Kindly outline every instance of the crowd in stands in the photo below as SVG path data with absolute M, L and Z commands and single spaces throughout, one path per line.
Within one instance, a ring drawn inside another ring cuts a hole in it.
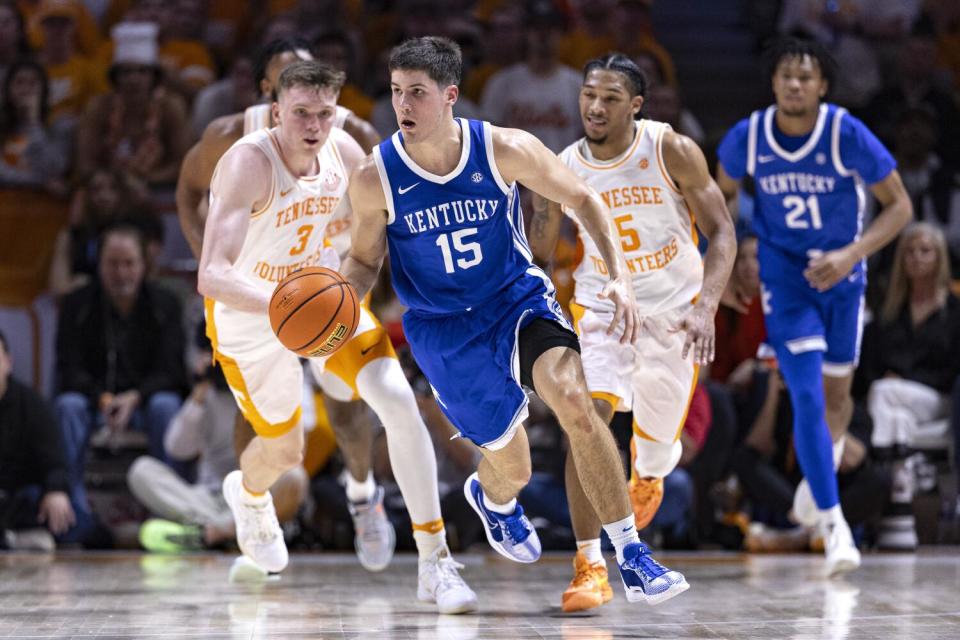
M 184 155 L 212 121 L 259 102 L 257 51 L 277 38 L 305 37 L 317 58 L 347 72 L 340 102 L 386 137 L 396 131 L 385 60 L 391 46 L 413 35 L 446 35 L 460 42 L 467 66 L 454 114 L 529 130 L 557 153 L 582 134 L 577 102 L 584 62 L 615 49 L 633 57 L 650 81 L 643 113 L 692 138 L 710 154 L 724 131 L 707 131 L 683 100 L 682 70 L 656 34 L 652 0 L 0 0 L 0 202 L 11 210 L 0 217 L 0 253 L 13 243 L 49 258 L 42 292 L 57 305 L 54 388 L 14 377 L 10 345 L 32 338 L 0 332 L 0 548 L 51 550 L 56 544 L 97 548 L 137 544 L 127 527 L 151 516 L 181 525 L 189 535 L 163 550 L 229 547 L 235 534 L 218 486 L 236 465 L 235 404 L 220 369 L 211 365 L 195 287 L 195 264 L 175 221 L 173 191 Z M 936 474 L 960 466 L 960 10 L 951 0 L 782 0 L 743 18 L 760 40 L 779 34 L 803 35 L 826 43 L 840 64 L 840 79 L 829 97 L 865 121 L 895 155 L 918 221 L 871 261 L 862 356 L 855 383 L 856 408 L 839 466 L 843 510 L 863 543 L 902 550 L 939 539 L 931 526 L 960 528 L 958 488 Z M 738 279 L 754 297 L 745 314 L 725 307 L 717 314 L 717 361 L 701 374 L 682 435 L 683 458 L 665 482 L 665 499 L 647 537 L 664 547 L 695 548 L 711 545 L 760 551 L 815 548 L 817 537 L 791 519 L 794 489 L 802 477 L 792 444 L 791 409 L 775 360 L 765 354 L 756 239 L 750 232 L 751 196 L 748 184 L 735 209 L 739 234 Z M 309 430 L 305 467 L 273 489 L 279 515 L 294 548 L 349 549 L 352 526 L 338 478 L 343 467 L 322 401 L 312 385 L 304 395 L 303 419 Z M 456 438 L 403 342 L 398 302 L 387 293 L 376 298 L 376 310 L 390 330 L 435 445 L 444 517 L 452 547 L 463 550 L 484 539 L 460 487 L 480 459 L 474 445 Z M 544 405 L 532 403 L 528 427 L 534 474 L 521 499 L 548 549 L 574 544 L 564 490 L 564 438 Z M 413 548 L 408 517 L 391 474 L 383 433 L 375 440 L 374 467 L 402 548 Z M 569 299 L 577 240 L 567 228 L 551 271 L 561 295 Z M 120 460 L 127 507 L 104 495 L 116 490 L 92 464 Z M 941 511 L 918 529 L 916 497 L 938 488 Z M 53 234 L 34 233 L 31 218 L 52 210 L 56 221 Z M 621 415 L 613 424 L 627 461 L 630 419 Z M 139 530 L 140 542 L 174 539 L 163 530 Z M 735 89 L 719 87 L 724 100 L 738 100 Z

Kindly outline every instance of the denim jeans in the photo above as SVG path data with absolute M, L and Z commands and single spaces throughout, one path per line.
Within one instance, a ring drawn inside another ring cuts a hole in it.
M 93 431 L 104 423 L 104 418 L 87 396 L 74 392 L 65 392 L 56 397 L 55 412 L 63 435 L 70 478 L 72 498 L 79 500 L 82 504 L 86 504 L 86 494 L 83 481 L 88 442 Z M 152 394 L 145 404 L 137 408 L 131 418 L 130 428 L 146 432 L 148 437 L 148 450 L 151 456 L 164 461 L 168 461 L 164 448 L 164 436 L 173 417 L 181 406 L 181 398 L 177 393 L 163 391 Z M 171 464 L 179 473 L 183 465 Z
M 0 529 L 11 529 L 15 530 L 35 528 L 45 526 L 38 522 L 38 510 L 45 491 L 40 485 L 30 484 L 18 488 L 9 493 L 7 500 L 0 502 Z M 65 532 L 55 536 L 57 543 L 84 543 L 91 540 L 97 529 L 97 521 L 86 505 L 78 502 L 72 495 L 70 499 L 76 518 L 75 524 Z

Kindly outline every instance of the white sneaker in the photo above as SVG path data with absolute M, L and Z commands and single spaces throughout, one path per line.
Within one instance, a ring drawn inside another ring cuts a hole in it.
M 458 614 L 477 610 L 477 596 L 462 579 L 458 572 L 464 566 L 453 560 L 447 547 L 444 545 L 436 549 L 428 558 L 419 560 L 418 583 L 418 600 L 425 602 L 437 603 L 439 613 L 448 614 Z
M 288 551 L 277 518 L 271 495 L 268 491 L 262 498 L 256 498 L 246 495 L 242 483 L 242 472 L 237 470 L 228 474 L 223 480 L 223 494 L 235 520 L 238 546 L 245 556 L 265 571 L 274 573 L 282 571 L 288 565 Z
M 377 486 L 374 496 L 366 503 L 355 503 L 348 501 L 348 509 L 353 521 L 355 532 L 355 549 L 361 565 L 369 571 L 376 572 L 386 569 L 393 558 L 396 540 L 395 532 L 392 524 L 387 517 L 383 506 L 384 490 L 382 486 Z
M 861 555 L 854 542 L 848 525 L 843 518 L 836 519 L 825 516 L 820 525 L 823 531 L 826 560 L 825 572 L 827 576 L 833 576 L 852 571 L 858 568 L 861 563 Z
M 820 512 L 813 497 L 808 481 L 804 477 L 797 487 L 795 492 L 792 509 L 794 517 L 798 524 L 807 527 L 813 527 L 818 524 L 820 516 Z

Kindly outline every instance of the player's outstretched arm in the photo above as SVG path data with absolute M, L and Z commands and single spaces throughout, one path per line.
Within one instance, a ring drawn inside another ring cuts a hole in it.
M 267 313 L 270 296 L 243 277 L 234 266 L 245 241 L 251 213 L 265 205 L 271 196 L 272 184 L 272 169 L 266 156 L 252 145 L 241 145 L 231 150 L 224 156 L 211 188 L 211 203 L 205 226 L 198 275 L 198 292 L 240 311 Z
M 386 250 L 387 205 L 376 166 L 372 156 L 367 156 L 352 174 L 348 193 L 353 214 L 353 219 L 350 250 L 341 267 L 341 273 L 345 279 L 353 285 L 361 300 L 372 287 L 380 270 Z
M 913 217 L 913 207 L 898 172 L 894 169 L 882 180 L 870 186 L 871 191 L 882 207 L 879 213 L 860 238 L 840 249 L 827 252 L 810 260 L 804 274 L 810 284 L 820 291 L 827 291 L 849 274 L 857 262 L 871 255 L 893 240 Z
M 563 215 L 560 205 L 550 201 L 535 192 L 533 198 L 533 211 L 528 238 L 535 262 L 543 268 L 548 268 L 558 242 L 561 228 Z
M 668 130 L 662 141 L 662 149 L 667 171 L 676 183 L 696 219 L 697 226 L 709 238 L 709 246 L 704 258 L 704 278 L 700 295 L 693 309 L 684 317 L 680 328 L 688 332 L 682 355 L 686 358 L 689 348 L 694 348 L 694 362 L 703 365 L 711 363 L 714 357 L 714 317 L 732 270 L 736 253 L 736 240 L 733 226 L 722 191 L 710 175 L 706 161 L 700 148 L 687 137 Z
M 621 338 L 622 343 L 634 342 L 639 334 L 639 314 L 635 301 L 630 275 L 617 234 L 613 228 L 610 212 L 599 195 L 561 161 L 535 137 L 525 131 L 493 127 L 494 153 L 499 170 L 507 183 L 517 181 L 543 197 L 573 209 L 589 235 L 594 241 L 608 267 L 610 279 L 599 296 L 611 299 L 616 306 L 613 320 L 607 332 L 612 333 L 622 320 L 625 328 Z

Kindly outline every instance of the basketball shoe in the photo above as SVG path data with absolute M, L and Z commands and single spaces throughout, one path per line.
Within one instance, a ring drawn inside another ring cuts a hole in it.
M 377 486 L 375 493 L 367 502 L 359 503 L 348 502 L 348 508 L 353 521 L 355 532 L 355 549 L 361 565 L 369 571 L 375 572 L 384 570 L 390 563 L 394 553 L 396 538 L 393 526 L 387 517 L 383 506 L 384 490 L 382 486 Z
M 664 487 L 662 478 L 639 478 L 635 468 L 636 451 L 635 436 L 630 439 L 631 465 L 630 479 L 628 483 L 628 491 L 635 520 L 635 525 L 638 531 L 648 526 L 654 517 L 663 499 Z
M 513 513 L 508 515 L 497 513 L 486 508 L 483 503 L 483 490 L 478 479 L 478 475 L 475 471 L 465 482 L 464 493 L 467 501 L 478 515 L 484 524 L 484 528 L 489 544 L 501 555 L 520 563 L 532 563 L 539 559 L 541 552 L 541 544 L 535 529 L 524 513 L 522 508 L 518 503 Z
M 861 563 L 861 555 L 855 544 L 848 525 L 844 518 L 831 513 L 824 513 L 821 518 L 820 527 L 823 535 L 826 559 L 825 572 L 827 576 L 833 576 L 852 571 L 858 568 Z
M 628 544 L 623 550 L 624 561 L 619 565 L 620 574 L 624 585 L 627 601 L 632 602 L 645 602 L 651 605 L 657 605 L 686 591 L 690 587 L 684 576 L 676 571 L 670 570 L 660 564 L 651 556 L 649 548 L 642 542 Z
M 583 552 L 578 550 L 574 560 L 574 567 L 575 575 L 562 597 L 561 607 L 564 612 L 572 612 L 597 607 L 610 601 L 614 595 L 609 583 L 608 574 L 605 564 L 601 562 L 593 564 L 589 562 Z
M 458 614 L 477 610 L 477 596 L 464 581 L 457 571 L 464 566 L 454 561 L 447 547 L 444 545 L 437 548 L 430 556 L 419 561 L 417 598 L 423 602 L 436 603 L 440 614 Z
M 272 572 L 281 572 L 288 565 L 288 551 L 277 518 L 271 495 L 268 491 L 263 496 L 257 497 L 252 496 L 242 487 L 242 472 L 236 469 L 225 477 L 223 483 L 223 495 L 233 514 L 236 525 L 237 541 L 241 551 L 253 562 L 265 571 Z
M 168 520 L 157 518 L 152 518 L 145 521 L 140 527 L 138 535 L 139 543 L 149 552 L 174 554 L 192 551 L 199 551 L 206 548 L 201 527 L 194 525 L 185 525 Z

